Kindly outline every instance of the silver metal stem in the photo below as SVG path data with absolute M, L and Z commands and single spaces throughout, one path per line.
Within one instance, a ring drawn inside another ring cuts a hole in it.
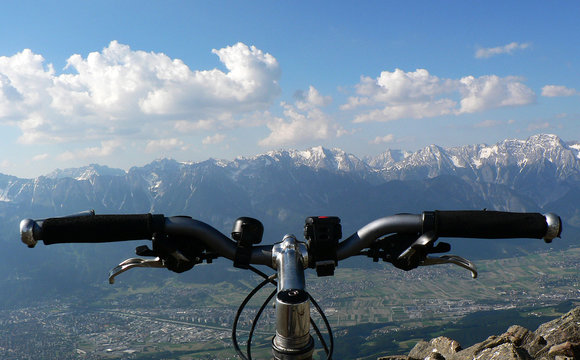
M 314 347 L 314 342 L 310 333 L 310 308 L 309 297 L 305 289 L 305 283 L 304 270 L 308 263 L 307 250 L 304 244 L 297 241 L 293 235 L 286 235 L 282 243 L 275 245 L 272 252 L 273 267 L 278 271 L 278 293 L 276 299 L 276 335 L 272 341 L 272 350 L 274 358 L 280 360 L 294 360 L 298 359 L 303 360 L 311 359 Z
M 304 269 L 308 266 L 308 252 L 305 245 L 297 241 L 294 235 L 286 235 L 282 243 L 274 245 L 272 252 L 272 267 L 278 271 L 278 291 L 293 290 L 305 290 L 305 285 Z

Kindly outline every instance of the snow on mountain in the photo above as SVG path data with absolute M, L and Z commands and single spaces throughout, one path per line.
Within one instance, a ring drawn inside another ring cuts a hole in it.
M 379 169 L 383 169 L 388 167 L 404 159 L 405 157 L 410 155 L 410 153 L 405 153 L 400 150 L 389 149 L 375 157 L 368 157 L 364 159 L 368 165 L 374 168 Z
M 355 156 L 337 148 L 331 149 L 327 149 L 321 146 L 303 150 L 291 150 L 273 151 L 266 154 L 257 156 L 251 159 L 259 159 L 268 156 L 275 162 L 279 162 L 285 159 L 290 161 L 295 166 L 306 166 L 315 169 L 322 169 L 341 172 L 353 172 L 368 171 L 369 167 L 366 163 Z
M 509 139 L 493 145 L 480 144 L 449 148 L 445 149 L 435 145 L 428 146 L 397 161 L 382 162 L 378 159 L 375 163 L 384 165 L 378 169 L 385 180 L 417 180 L 445 175 L 457 176 L 467 181 L 505 185 L 533 199 L 542 205 L 561 197 L 580 181 L 580 143 L 567 144 L 555 135 L 541 134 L 532 136 L 525 140 Z
M 421 181 L 442 176 L 453 176 L 468 182 L 483 199 L 490 197 L 479 184 L 501 185 L 531 199 L 541 206 L 561 198 L 580 183 L 580 143 L 567 144 L 555 135 L 536 135 L 524 140 L 506 140 L 493 145 L 480 144 L 449 148 L 431 145 L 412 153 L 395 150 L 388 150 L 374 158 L 362 160 L 339 149 L 327 149 L 320 146 L 302 150 L 279 150 L 247 158 L 241 157 L 230 161 L 212 159 L 195 163 L 183 163 L 167 159 L 157 160 L 147 165 L 126 171 L 93 164 L 82 168 L 57 170 L 47 176 L 31 179 L 20 179 L 4 175 L 0 175 L 0 201 L 34 204 L 61 209 L 64 202 L 73 200 L 89 206 L 95 202 L 116 210 L 172 208 L 195 207 L 203 201 L 228 193 L 242 204 L 245 200 L 255 204 L 268 203 L 270 197 L 279 197 L 298 206 L 300 201 L 328 203 L 328 197 L 312 194 L 300 194 L 305 184 L 322 190 L 333 187 L 347 193 L 357 193 L 355 187 L 380 185 L 393 180 L 408 181 Z M 496 202 L 506 204 L 496 196 Z M 497 194 L 508 194 L 498 190 Z
M 95 164 L 91 164 L 85 167 L 77 168 L 69 168 L 62 170 L 58 169 L 45 176 L 53 179 L 72 178 L 78 180 L 88 180 L 96 176 L 124 176 L 126 172 L 124 170 L 112 168 L 106 166 Z
M 353 176 L 361 178 L 367 177 L 374 172 L 367 163 L 353 155 L 346 152 L 340 149 L 327 149 L 319 146 L 304 150 L 286 150 L 272 151 L 252 157 L 241 157 L 231 161 L 220 160 L 217 164 L 226 170 L 226 175 L 232 179 L 237 180 L 241 178 L 256 178 L 261 176 L 265 176 L 264 171 L 275 169 L 297 169 L 302 167 L 318 171 L 326 171 L 334 173 Z
M 436 145 L 430 145 L 414 153 L 407 154 L 402 160 L 388 164 L 386 168 L 383 168 L 381 172 L 386 179 L 394 179 L 405 180 L 431 178 L 444 174 L 454 174 L 458 168 L 455 164 L 461 165 L 462 164 L 460 159 L 451 155 L 448 151 L 443 148 Z
M 394 161 L 387 157 L 387 161 L 383 161 L 385 154 L 368 163 L 382 166 L 380 170 L 386 179 L 417 179 L 426 177 L 431 178 L 445 174 L 466 177 L 474 180 L 509 184 L 515 177 L 504 177 L 503 171 L 511 167 L 517 168 L 520 172 L 527 168 L 534 168 L 537 173 L 549 167 L 555 178 L 561 180 L 571 179 L 580 180 L 580 160 L 579 156 L 580 144 L 567 145 L 561 139 L 554 135 L 541 135 L 533 136 L 525 140 L 506 140 L 491 146 L 485 144 L 464 146 L 445 149 L 435 145 L 431 145 L 409 155 L 398 161 Z
M 479 158 L 485 163 L 490 163 L 491 160 L 500 165 L 504 166 L 517 164 L 518 166 L 522 167 L 530 163 L 536 163 L 545 160 L 566 167 L 570 166 L 574 167 L 576 163 L 575 151 L 564 143 L 561 139 L 554 135 L 547 135 L 543 134 L 533 136 L 525 140 L 506 140 L 491 147 L 483 147 L 480 151 Z
M 297 164 L 313 167 L 319 169 L 324 169 L 345 172 L 351 172 L 368 171 L 369 166 L 361 160 L 355 156 L 347 153 L 340 149 L 326 149 L 320 146 L 302 151 L 291 151 L 290 156 L 295 160 Z
M 580 143 L 572 143 L 568 145 L 574 152 L 577 158 L 580 158 Z
M 509 178 L 503 178 L 502 169 L 514 167 L 521 171 L 525 168 L 534 167 L 538 170 L 547 167 L 554 170 L 554 176 L 560 180 L 571 179 L 580 180 L 580 143 L 567 144 L 555 135 L 542 134 L 532 136 L 526 140 L 508 139 L 493 145 L 480 144 L 449 148 L 445 148 L 435 145 L 430 145 L 415 152 L 407 152 L 389 149 L 375 157 L 361 159 L 340 149 L 328 149 L 321 146 L 303 150 L 287 150 L 273 151 L 251 157 L 241 157 L 231 161 L 210 159 L 199 163 L 180 163 L 169 159 L 157 160 L 141 168 L 134 168 L 130 170 L 142 174 L 152 191 L 159 190 L 161 174 L 179 172 L 185 169 L 212 166 L 220 167 L 229 178 L 236 179 L 240 176 L 253 177 L 252 172 L 257 173 L 271 166 L 294 167 L 302 166 L 316 170 L 326 170 L 331 172 L 358 175 L 363 178 L 379 173 L 384 180 L 405 180 L 431 178 L 442 175 L 454 175 L 478 181 L 501 183 L 509 183 Z M 92 164 L 86 167 L 56 170 L 45 177 L 52 179 L 72 178 L 78 180 L 85 180 L 98 176 L 126 176 L 126 171 Z
M 12 201 L 12 195 L 14 186 L 19 187 L 19 179 L 15 177 L 0 174 L 0 202 L 8 202 Z

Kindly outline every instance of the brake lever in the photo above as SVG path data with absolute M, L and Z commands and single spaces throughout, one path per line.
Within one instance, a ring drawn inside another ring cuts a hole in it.
M 165 267 L 161 258 L 158 257 L 153 259 L 129 258 L 122 262 L 114 268 L 110 270 L 108 279 L 110 284 L 114 284 L 115 277 L 124 272 L 136 267 L 153 268 L 163 268 Z
M 427 257 L 419 266 L 427 266 L 443 264 L 453 264 L 461 267 L 470 271 L 473 279 L 477 278 L 478 274 L 475 264 L 468 260 L 459 256 L 453 255 L 445 255 L 438 257 Z

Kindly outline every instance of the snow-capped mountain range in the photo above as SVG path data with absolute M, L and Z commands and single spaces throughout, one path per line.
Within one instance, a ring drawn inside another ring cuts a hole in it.
M 200 185 L 211 178 L 215 192 L 227 193 L 235 189 L 236 197 L 245 196 L 250 205 L 259 203 L 258 199 L 273 196 L 268 202 L 277 202 L 276 195 L 294 187 L 296 192 L 289 197 L 316 197 L 316 193 L 308 195 L 313 182 L 324 188 L 324 193 L 335 193 L 341 188 L 348 192 L 348 185 L 357 185 L 351 191 L 358 194 L 365 187 L 376 187 L 396 180 L 406 182 L 426 181 L 443 176 L 450 176 L 475 188 L 480 187 L 500 186 L 530 199 L 539 207 L 560 199 L 580 184 L 580 143 L 566 143 L 555 135 L 537 135 L 524 140 L 506 140 L 491 146 L 483 144 L 449 148 L 432 145 L 415 152 L 387 151 L 373 158 L 361 159 L 340 149 L 327 149 L 319 146 L 304 150 L 292 150 L 274 151 L 248 158 L 239 158 L 229 161 L 212 159 L 196 163 L 182 163 L 165 159 L 126 171 L 93 164 L 82 168 L 59 170 L 35 179 L 22 179 L 0 174 L 0 201 L 57 211 L 78 207 L 79 202 L 115 211 L 143 210 L 150 211 L 168 207 L 172 210 L 188 210 L 183 201 L 203 189 Z M 175 194 L 174 202 L 180 200 L 184 208 L 175 207 L 166 202 L 168 194 Z M 489 204 L 507 210 L 508 206 L 504 204 Z M 325 184 L 320 183 L 321 178 L 328 178 Z M 481 193 L 484 198 L 489 194 Z
M 543 134 L 533 136 L 525 140 L 505 140 L 492 146 L 483 144 L 455 147 L 446 149 L 436 145 L 430 145 L 416 152 L 403 152 L 399 150 L 389 150 L 375 157 L 361 159 L 340 149 L 327 149 L 320 146 L 304 150 L 292 150 L 274 151 L 248 158 L 238 158 L 232 161 L 220 160 L 207 160 L 221 167 L 229 169 L 233 178 L 242 172 L 248 173 L 253 169 L 270 166 L 274 163 L 295 167 L 304 166 L 316 170 L 322 169 L 338 173 L 351 173 L 366 177 L 388 180 L 399 180 L 431 178 L 442 175 L 458 175 L 478 181 L 509 184 L 510 177 L 503 175 L 500 169 L 514 167 L 521 170 L 541 164 L 555 166 L 554 176 L 561 180 L 573 179 L 579 181 L 580 163 L 580 143 L 574 142 L 568 144 L 555 135 Z M 74 178 L 78 180 L 88 180 L 96 176 L 125 176 L 126 171 L 93 164 L 85 167 L 60 170 L 56 170 L 46 176 L 50 178 Z M 194 167 L 204 163 L 180 163 L 179 167 Z M 489 175 L 492 169 L 494 177 Z
M 404 178 L 417 169 L 426 169 L 426 177 L 435 177 L 444 173 L 451 174 L 460 174 L 479 181 L 502 183 L 509 183 L 509 177 L 505 177 L 499 170 L 514 166 L 522 171 L 526 167 L 551 164 L 557 167 L 554 175 L 560 179 L 567 179 L 571 177 L 578 179 L 578 169 L 580 144 L 576 143 L 567 144 L 555 135 L 537 135 L 524 140 L 506 140 L 493 146 L 483 145 L 464 146 L 444 149 L 436 145 L 432 145 L 414 153 L 394 154 L 390 151 L 372 160 L 373 167 L 380 167 L 387 178 Z M 494 170 L 495 177 L 490 177 L 488 170 Z

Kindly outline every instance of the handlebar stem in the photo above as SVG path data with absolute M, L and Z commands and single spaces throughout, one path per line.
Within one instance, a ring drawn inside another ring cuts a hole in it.
M 286 235 L 281 243 L 275 244 L 272 249 L 272 267 L 278 271 L 278 291 L 295 290 L 305 290 L 305 283 L 304 270 L 308 264 L 308 251 L 304 243 L 299 242 L 294 235 Z
M 278 360 L 295 359 L 311 360 L 314 347 L 314 342 L 310 332 L 310 306 L 308 294 L 305 290 L 305 281 L 304 270 L 308 264 L 307 249 L 304 243 L 298 242 L 294 235 L 286 235 L 281 243 L 274 245 L 272 252 L 272 267 L 278 271 L 278 293 L 276 297 L 276 335 L 272 341 L 272 349 L 274 358 Z

